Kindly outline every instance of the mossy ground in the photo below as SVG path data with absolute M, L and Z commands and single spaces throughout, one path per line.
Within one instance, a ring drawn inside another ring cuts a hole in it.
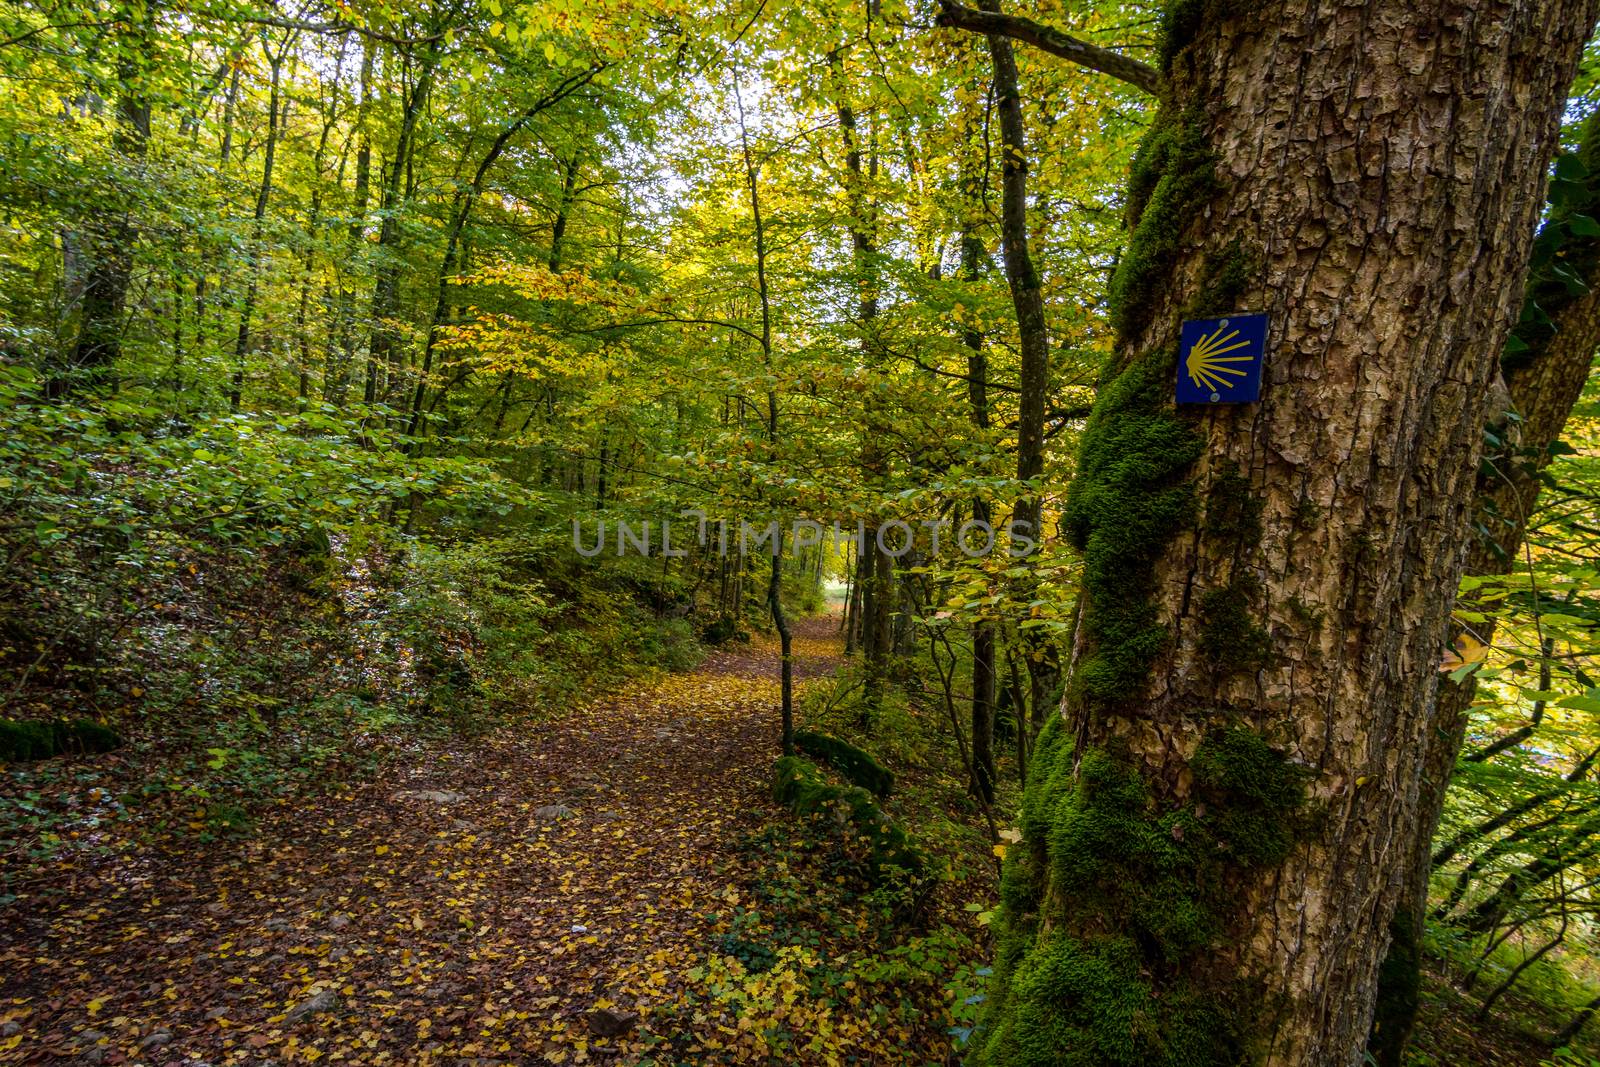
M 784 756 L 774 763 L 774 798 L 798 815 L 823 815 L 835 810 L 841 813 L 870 846 L 870 878 L 881 881 L 892 869 L 920 877 L 927 868 L 926 858 L 901 827 L 886 816 L 866 789 L 856 785 L 845 786 L 829 782 L 815 764 L 796 756 Z

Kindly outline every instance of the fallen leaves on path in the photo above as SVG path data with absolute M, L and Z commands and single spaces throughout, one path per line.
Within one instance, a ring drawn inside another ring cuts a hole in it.
M 776 739 L 776 655 L 761 644 L 714 654 L 699 670 L 649 683 L 555 719 L 509 725 L 484 741 L 441 744 L 394 778 L 275 815 L 248 841 L 189 854 L 169 849 L 152 864 L 99 870 L 8 910 L 0 945 L 0 1061 L 134 1063 L 560 1064 L 594 1062 L 762 1062 L 770 1046 L 755 1020 L 800 1032 L 816 1062 L 896 1062 L 897 1033 L 873 1005 L 813 997 L 806 974 L 821 961 L 810 947 L 784 948 L 770 968 L 754 975 L 715 948 L 744 892 L 736 843 L 766 824 L 784 821 L 766 792 Z M 818 620 L 796 640 L 802 679 L 827 671 L 838 652 L 826 620 Z

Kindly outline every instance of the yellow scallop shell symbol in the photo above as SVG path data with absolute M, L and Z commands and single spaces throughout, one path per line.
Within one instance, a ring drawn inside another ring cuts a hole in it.
M 1186 372 L 1197 387 L 1219 392 L 1230 389 L 1234 383 L 1229 381 L 1229 377 L 1237 379 L 1246 377 L 1246 371 L 1228 364 L 1249 362 L 1254 358 L 1246 354 L 1229 356 L 1225 354 L 1249 347 L 1250 341 L 1234 341 L 1240 335 L 1237 329 L 1227 332 L 1229 321 L 1223 318 L 1214 332 L 1202 336 L 1191 348 L 1185 360 Z

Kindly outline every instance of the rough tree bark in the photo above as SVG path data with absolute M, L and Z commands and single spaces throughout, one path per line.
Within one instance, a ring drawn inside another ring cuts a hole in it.
M 1212 2 L 1171 7 L 1160 52 L 1161 109 L 1132 169 L 1128 198 L 1131 237 L 1110 289 L 1117 348 L 1087 427 L 1064 523 L 1085 556 L 1084 599 L 1064 713 L 1045 728 L 1030 768 L 1021 844 L 1007 859 L 996 978 L 979 1056 L 987 1063 L 1357 1065 L 1363 1054 L 1386 932 L 1420 822 L 1419 796 L 1441 653 L 1458 580 L 1490 379 L 1514 317 L 1563 97 L 1596 8 L 1593 0 L 1429 0 Z M 1172 403 L 1179 321 L 1249 308 L 1271 314 L 1265 387 L 1259 404 L 1176 411 Z
M 1465 573 L 1477 575 L 1507 574 L 1520 561 L 1527 519 L 1536 504 L 1544 468 L 1588 377 L 1600 339 L 1600 239 L 1571 230 L 1573 215 L 1591 218 L 1600 210 L 1600 119 L 1586 120 L 1575 155 L 1585 170 L 1582 196 L 1569 194 L 1554 203 L 1536 242 L 1540 254 L 1525 286 L 1524 312 L 1500 363 L 1505 395 L 1488 417 L 1505 445 L 1480 469 L 1477 484 L 1479 521 L 1466 546 Z M 1471 675 L 1459 684 L 1441 675 L 1437 710 L 1421 783 L 1421 826 L 1407 867 L 1401 903 L 1395 915 L 1369 1051 L 1379 1067 L 1399 1067 L 1415 1019 L 1419 978 L 1421 936 L 1425 923 L 1430 875 L 1435 864 L 1433 845 L 1449 781 L 1461 751 L 1476 683 Z M 1556 264 L 1588 288 L 1585 292 L 1554 274 Z M 1486 644 L 1493 640 L 1493 618 L 1475 635 Z M 1519 417 L 1513 425 L 1505 416 L 1508 409 Z

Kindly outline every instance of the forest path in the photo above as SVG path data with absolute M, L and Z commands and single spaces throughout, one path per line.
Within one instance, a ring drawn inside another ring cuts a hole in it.
M 158 857 L 146 867 L 108 869 L 69 890 L 59 904 L 36 907 L 0 932 L 0 1062 L 142 1064 L 512 1064 L 639 1062 L 655 1046 L 667 1061 L 711 1062 L 722 1026 L 699 1015 L 684 1034 L 683 973 L 715 949 L 712 913 L 738 904 L 736 845 L 743 835 L 780 816 L 767 791 L 778 738 L 777 648 L 759 640 L 713 653 L 695 670 L 636 685 L 560 717 L 511 724 L 482 740 L 431 746 L 383 780 L 271 815 L 248 841 Z M 796 676 L 815 679 L 838 664 L 837 620 L 821 615 L 795 624 Z

